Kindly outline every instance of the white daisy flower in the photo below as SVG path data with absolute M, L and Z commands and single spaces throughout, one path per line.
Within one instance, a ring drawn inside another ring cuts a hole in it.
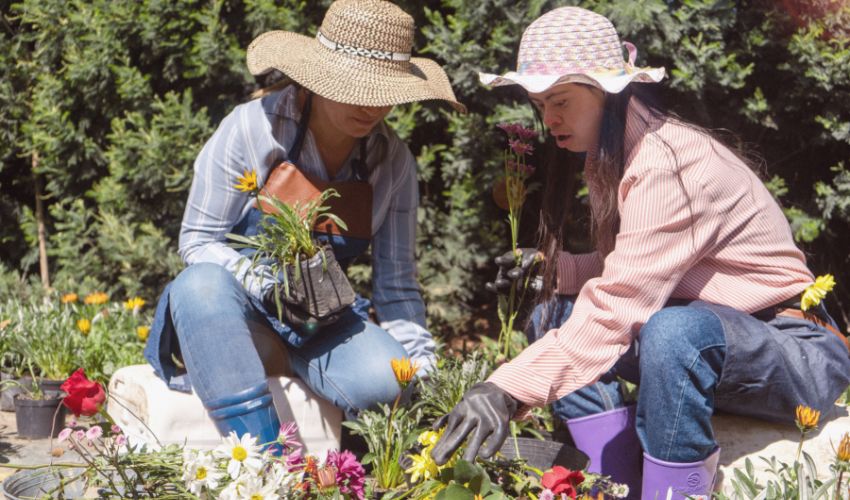
M 216 468 L 216 464 L 212 456 L 206 452 L 186 449 L 184 452 L 184 462 L 182 479 L 192 493 L 199 496 L 205 487 L 210 490 L 215 489 L 222 478 L 223 473 Z
M 259 477 L 248 477 L 245 482 L 238 487 L 239 498 L 246 500 L 280 500 L 280 496 L 277 494 L 276 485 L 273 481 L 265 482 Z
M 264 464 L 260 454 L 262 448 L 256 444 L 256 438 L 247 433 L 240 438 L 238 438 L 235 432 L 231 431 L 229 435 L 224 438 L 224 443 L 214 450 L 214 454 L 218 458 L 230 459 L 227 466 L 227 471 L 231 478 L 235 479 L 238 477 L 243 466 L 253 474 L 257 474 Z

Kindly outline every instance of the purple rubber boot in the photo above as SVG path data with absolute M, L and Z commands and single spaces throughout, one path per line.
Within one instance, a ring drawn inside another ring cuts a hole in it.
M 677 500 L 691 498 L 710 498 L 713 488 L 717 470 L 720 449 L 718 448 L 703 461 L 688 463 L 681 463 L 665 462 L 644 454 L 642 495 L 642 499 Z
M 587 416 L 565 420 L 577 448 L 589 456 L 590 460 L 588 471 L 610 476 L 614 482 L 625 484 L 629 487 L 628 499 L 639 499 L 641 480 L 641 448 L 635 429 L 636 405 L 625 407 Z

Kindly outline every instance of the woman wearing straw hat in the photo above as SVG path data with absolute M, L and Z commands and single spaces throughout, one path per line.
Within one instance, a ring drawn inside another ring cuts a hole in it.
M 399 390 L 389 360 L 409 356 L 424 372 L 434 362 L 434 341 L 425 327 L 425 309 L 415 277 L 414 248 L 418 196 L 415 157 L 383 120 L 394 105 L 424 100 L 443 100 L 462 112 L 443 70 L 433 61 L 410 56 L 415 29 L 412 18 L 392 3 L 378 0 L 337 0 L 330 7 L 315 38 L 282 31 L 267 32 L 252 42 L 247 52 L 248 67 L 255 76 L 278 70 L 288 78 L 289 85 L 277 85 L 260 97 L 238 106 L 225 118 L 195 161 L 195 173 L 182 225 L 179 250 L 188 267 L 164 290 L 145 353 L 158 374 L 175 390 L 195 390 L 222 434 L 251 432 L 262 444 L 276 440 L 279 425 L 266 381 L 261 342 L 284 340 L 291 369 L 320 395 L 351 415 L 378 402 L 391 402 Z M 255 172 L 258 185 L 289 202 L 303 201 L 330 186 L 343 195 L 332 210 L 346 221 L 347 229 L 325 234 L 342 266 L 372 246 L 372 301 L 380 326 L 368 321 L 369 301 L 359 298 L 336 320 L 311 337 L 273 312 L 276 277 L 249 269 L 245 257 L 227 244 L 226 234 L 256 235 L 260 215 L 252 195 L 233 186 L 245 172 Z M 173 358 L 181 358 L 186 370 L 179 369 Z
M 591 457 L 590 469 L 629 484 L 632 498 L 673 498 L 710 494 L 720 453 L 709 420 L 715 409 L 772 420 L 792 421 L 798 403 L 826 411 L 850 382 L 850 359 L 845 341 L 821 303 L 802 313 L 800 296 L 814 281 L 780 208 L 746 163 L 702 128 L 680 121 L 655 105 L 646 93 L 665 76 L 663 68 L 635 68 L 636 47 L 620 41 L 609 19 L 584 9 L 566 6 L 546 13 L 527 28 L 520 43 L 517 71 L 501 76 L 481 74 L 482 83 L 496 86 L 517 84 L 524 88 L 558 148 L 586 155 L 584 173 L 588 188 L 596 253 L 580 255 L 562 251 L 566 180 L 573 174 L 564 164 L 548 167 L 540 226 L 545 308 L 540 305 L 531 318 L 531 338 L 537 340 L 516 358 L 498 368 L 487 381 L 471 389 L 446 418 L 447 429 L 432 453 L 440 464 L 468 437 L 465 458 L 491 455 L 505 439 L 508 420 L 532 407 L 554 402 L 555 413 L 565 420 L 577 446 Z M 617 378 L 640 384 L 637 405 L 625 405 Z M 506 274 L 514 279 L 528 270 L 516 267 Z M 630 56 L 624 62 L 623 45 Z

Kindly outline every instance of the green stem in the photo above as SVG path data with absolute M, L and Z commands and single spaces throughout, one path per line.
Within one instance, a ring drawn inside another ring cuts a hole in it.
M 805 432 L 801 432 L 801 436 L 799 444 L 797 450 L 796 455 L 795 462 L 798 462 L 800 458 L 801 453 L 803 444 L 805 437 Z

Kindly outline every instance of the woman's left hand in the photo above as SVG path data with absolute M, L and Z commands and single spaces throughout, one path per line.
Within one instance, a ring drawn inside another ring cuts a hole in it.
M 483 382 L 472 386 L 449 414 L 439 419 L 434 427 L 439 428 L 445 423 L 446 429 L 430 454 L 438 465 L 444 465 L 469 436 L 463 459 L 472 462 L 479 453 L 484 458 L 489 458 L 500 448 L 508 433 L 510 420 L 516 411 L 519 402 L 491 382 Z

